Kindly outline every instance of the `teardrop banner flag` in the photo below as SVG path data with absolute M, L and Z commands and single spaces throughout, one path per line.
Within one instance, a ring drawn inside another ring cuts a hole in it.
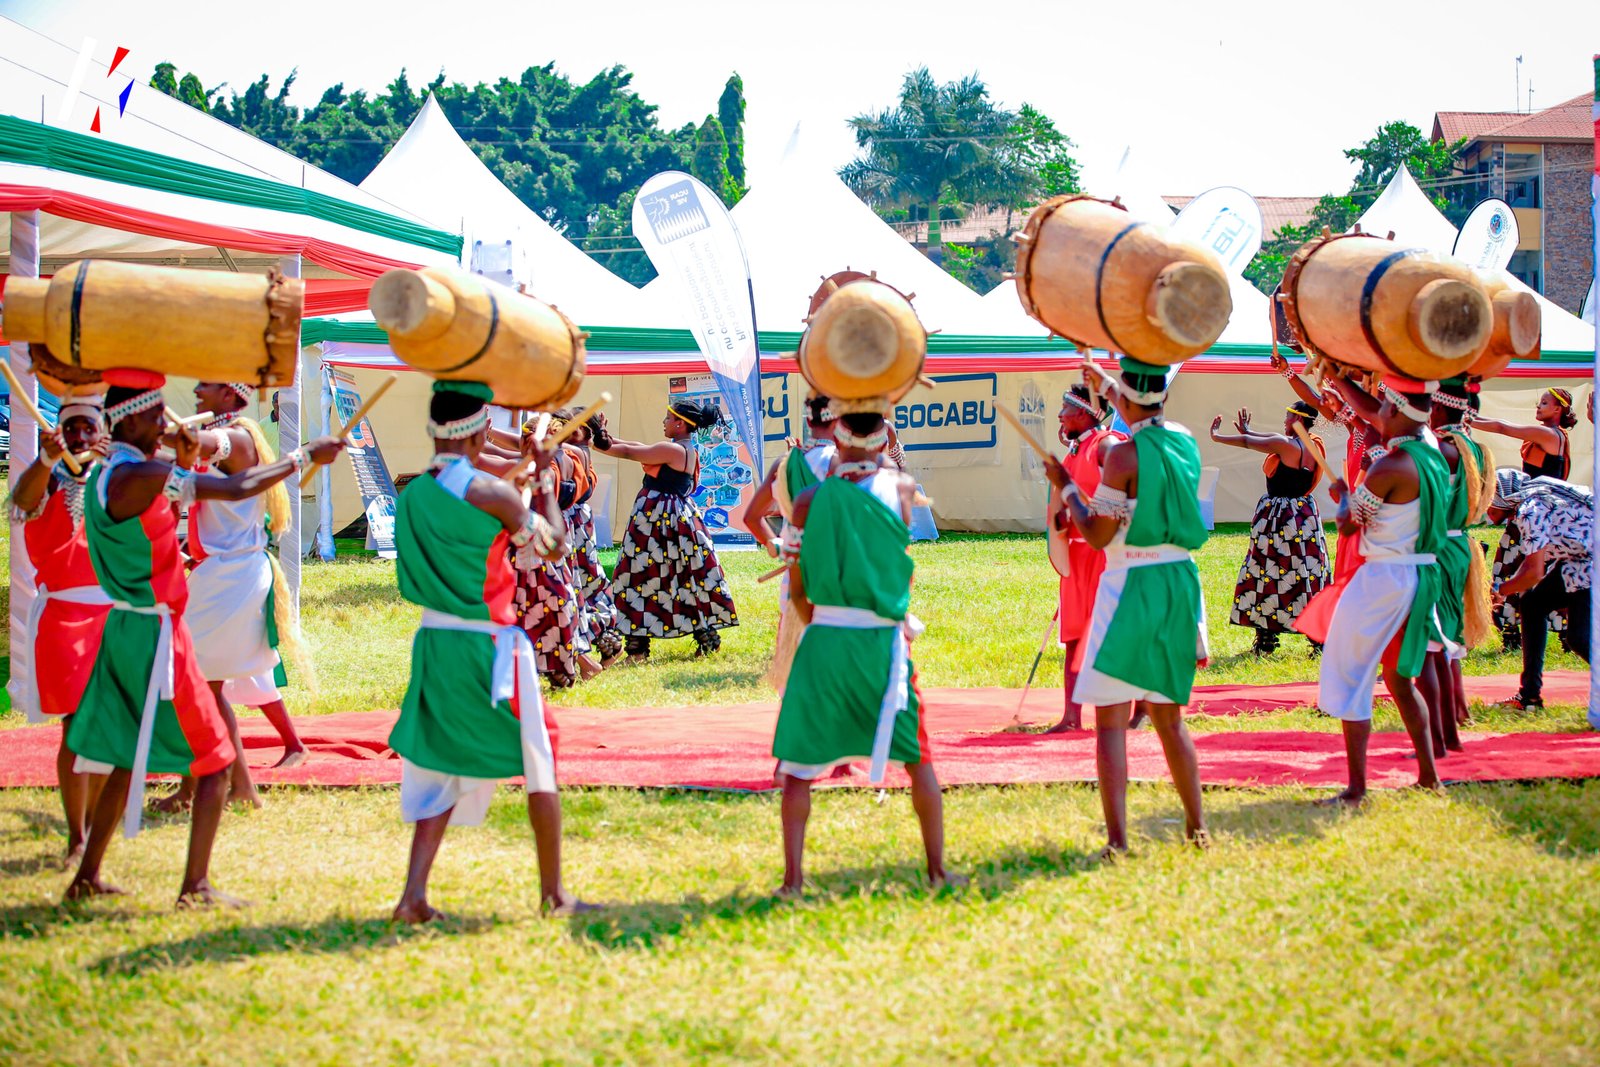
M 1231 274 L 1241 275 L 1261 247 L 1264 227 L 1262 213 L 1252 195 L 1237 187 L 1223 186 L 1208 190 L 1191 200 L 1171 223 L 1171 234 L 1206 248 L 1214 254 Z
M 714 377 L 727 412 L 749 456 L 749 462 L 758 479 L 764 470 L 760 367 L 752 289 L 747 260 L 737 227 L 720 198 L 699 180 L 684 172 L 668 171 L 654 175 L 643 184 L 633 205 L 633 231 L 655 268 L 672 289 Z
M 1514 212 L 1504 200 L 1497 198 L 1488 198 L 1477 204 L 1462 225 L 1453 247 L 1453 255 L 1476 269 L 1494 272 L 1504 270 L 1519 245 L 1519 229 Z

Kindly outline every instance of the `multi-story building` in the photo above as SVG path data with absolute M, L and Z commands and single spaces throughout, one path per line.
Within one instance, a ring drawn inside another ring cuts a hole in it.
M 1578 314 L 1593 277 L 1594 232 L 1590 204 L 1590 176 L 1593 165 L 1592 97 L 1587 94 L 1536 112 L 1437 112 L 1431 139 L 1452 144 L 1465 138 L 1461 162 L 1467 173 L 1480 179 L 1472 191 L 1480 197 L 1497 196 L 1507 201 L 1518 219 L 1519 245 L 1507 269 L 1521 280 L 1567 310 Z

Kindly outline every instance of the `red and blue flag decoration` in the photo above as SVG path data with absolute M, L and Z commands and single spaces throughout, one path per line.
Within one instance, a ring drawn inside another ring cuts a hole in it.
M 130 78 L 127 84 L 118 95 L 118 117 L 125 115 L 134 85 L 135 79 Z M 115 74 L 120 63 L 126 58 L 130 51 L 127 47 L 118 46 L 115 50 L 113 59 L 107 73 L 108 78 Z M 101 110 L 97 105 L 90 127 L 91 132 L 102 133 L 101 116 Z

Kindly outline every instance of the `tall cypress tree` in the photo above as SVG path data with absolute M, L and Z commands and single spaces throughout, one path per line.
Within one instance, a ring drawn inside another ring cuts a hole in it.
M 729 186 L 722 196 L 729 207 L 737 203 L 748 189 L 744 157 L 743 128 L 746 105 L 743 92 L 742 78 L 735 71 L 727 81 L 718 103 L 718 117 L 727 141 L 729 151 L 727 165 L 729 176 Z

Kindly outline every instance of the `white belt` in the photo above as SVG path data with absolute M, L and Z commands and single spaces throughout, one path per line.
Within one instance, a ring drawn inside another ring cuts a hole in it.
M 538 685 L 534 648 L 525 631 L 518 624 L 504 625 L 485 620 L 471 620 L 424 608 L 421 628 L 484 634 L 495 639 L 495 656 L 490 694 L 495 701 L 515 701 L 518 714 L 527 793 L 555 793 L 557 789 L 553 746 L 544 719 L 542 698 Z
M 850 629 L 892 629 L 894 633 L 888 679 L 880 706 L 872 748 L 869 781 L 873 786 L 881 786 L 885 779 L 895 720 L 899 712 L 909 705 L 909 661 L 905 626 L 899 621 L 881 617 L 866 609 L 817 604 L 813 606 L 811 625 Z M 908 617 L 907 623 L 914 622 Z
M 1375 556 L 1369 555 L 1364 557 L 1364 564 L 1391 564 L 1417 566 L 1431 565 L 1437 562 L 1437 556 L 1432 553 L 1414 553 L 1410 554 L 1384 555 Z
M 26 684 L 23 694 L 25 714 L 31 722 L 44 722 L 38 678 L 37 643 L 39 628 L 47 602 L 52 601 L 84 605 L 110 605 L 113 601 L 98 584 L 52 590 L 44 586 L 39 587 L 26 617 L 24 632 L 33 652 L 29 662 Z
M 1447 532 L 1447 536 L 1453 538 L 1464 538 L 1466 535 L 1464 530 L 1451 530 Z
M 161 699 L 174 699 L 173 616 L 169 605 L 138 606 L 113 600 L 111 604 L 112 610 L 159 617 L 160 623 L 157 645 L 145 694 L 123 822 L 124 835 L 129 838 L 136 836 L 142 826 L 142 807 L 157 708 Z M 243 753 L 236 753 L 236 758 L 243 758 Z
M 1191 560 L 1190 552 L 1180 546 L 1170 545 L 1140 546 L 1112 545 L 1106 547 L 1106 572 Z

